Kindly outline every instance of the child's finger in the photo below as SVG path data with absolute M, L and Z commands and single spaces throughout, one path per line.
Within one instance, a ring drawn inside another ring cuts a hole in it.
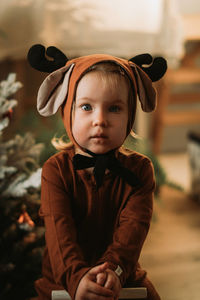
M 96 276 L 96 283 L 102 286 L 104 286 L 105 283 L 107 278 L 107 273 L 105 272 L 103 273 L 98 273 Z
M 105 272 L 108 267 L 108 262 L 107 264 L 106 262 L 102 264 L 94 267 L 87 273 L 90 275 L 94 275 L 92 276 L 96 275 L 95 276 L 99 273 L 101 273 Z
M 92 281 L 88 282 L 87 288 L 88 292 L 101 296 L 106 297 L 110 297 L 112 298 L 114 296 L 113 291 L 110 290 L 104 287 L 103 287 Z
M 108 273 L 106 282 L 104 286 L 106 287 L 104 288 L 111 289 L 112 289 L 115 283 L 113 276 L 109 273 Z
M 91 300 L 89 299 L 93 300 L 97 299 L 97 300 L 101 298 L 103 300 L 108 300 L 108 297 L 110 300 L 114 300 L 113 299 L 115 295 L 114 295 L 113 291 L 110 290 L 97 284 L 96 282 L 91 280 L 91 277 L 86 273 L 81 280 L 78 286 L 75 297 L 76 300 L 84 299 Z

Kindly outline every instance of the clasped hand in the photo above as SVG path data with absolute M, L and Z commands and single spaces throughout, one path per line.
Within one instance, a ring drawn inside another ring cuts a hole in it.
M 80 281 L 76 293 L 75 300 L 114 300 L 118 299 L 121 288 L 120 280 L 119 279 L 115 272 L 109 269 L 107 263 L 105 263 L 94 267 L 85 274 Z

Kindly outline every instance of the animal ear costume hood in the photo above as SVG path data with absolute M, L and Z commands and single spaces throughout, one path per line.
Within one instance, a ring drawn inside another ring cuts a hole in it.
M 159 80 L 165 73 L 167 69 L 167 64 L 165 59 L 161 57 L 152 58 L 151 54 L 144 54 L 136 56 L 128 60 L 104 54 L 96 54 L 77 58 L 70 60 L 59 50 L 55 47 L 52 46 L 47 48 L 46 53 L 44 46 L 38 44 L 31 47 L 28 53 L 28 61 L 32 67 L 40 71 L 50 73 L 43 82 L 39 90 L 37 100 L 37 108 L 40 114 L 44 116 L 50 116 L 56 113 L 61 106 L 63 110 L 63 122 L 70 140 L 77 144 L 73 137 L 71 127 L 71 114 L 72 106 L 75 95 L 77 84 L 84 73 L 92 66 L 101 62 L 113 62 L 120 66 L 125 72 L 129 78 L 132 86 L 135 100 L 138 95 L 138 97 L 143 111 L 150 112 L 154 110 L 156 106 L 156 92 L 152 84 L 152 82 Z M 130 121 L 129 132 L 126 133 L 129 134 L 133 125 L 135 113 Z M 46 56 L 50 57 L 51 60 L 47 59 Z M 150 65 L 145 67 L 144 65 Z

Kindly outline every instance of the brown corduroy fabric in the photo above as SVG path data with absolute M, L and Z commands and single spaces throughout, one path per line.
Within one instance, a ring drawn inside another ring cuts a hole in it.
M 123 272 L 120 278 L 122 286 L 131 281 L 134 287 L 134 282 L 142 286 L 148 286 L 148 299 L 155 300 L 160 299 L 152 285 L 146 277 L 146 273 L 138 267 L 138 261 L 143 244 L 149 229 L 152 213 L 153 194 L 155 186 L 155 182 L 152 164 L 145 156 L 129 150 L 119 150 L 116 155 L 122 164 L 136 174 L 142 184 L 140 188 L 133 188 L 121 178 L 110 173 L 105 174 L 103 185 L 97 191 L 93 175 L 84 170 L 74 171 L 72 161 L 74 154 L 74 145 L 66 150 L 58 153 L 53 156 L 44 164 L 42 174 L 42 186 L 40 215 L 44 220 L 46 228 L 46 248 L 43 259 L 43 277 L 36 282 L 36 289 L 41 300 L 50 300 L 52 289 L 66 289 L 74 300 L 78 283 L 85 273 L 92 267 L 106 261 L 109 263 L 111 269 L 116 269 L 118 265 L 122 268 Z

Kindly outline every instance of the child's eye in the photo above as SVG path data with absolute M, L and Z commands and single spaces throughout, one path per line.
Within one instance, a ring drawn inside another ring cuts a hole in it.
M 118 112 L 122 109 L 117 105 L 112 105 L 109 109 L 110 112 Z
M 92 108 L 90 104 L 85 104 L 81 106 L 82 110 L 86 111 L 90 111 Z

